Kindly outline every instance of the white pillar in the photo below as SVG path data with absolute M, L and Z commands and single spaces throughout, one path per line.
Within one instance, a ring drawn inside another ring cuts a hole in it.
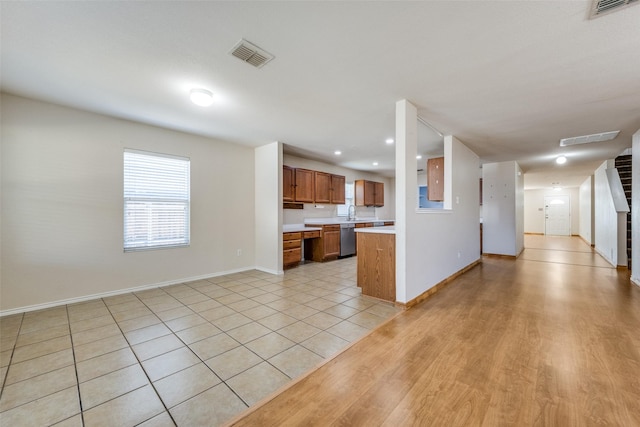
M 416 207 L 416 199 L 415 190 L 417 186 L 417 163 L 416 159 L 417 145 L 417 108 L 406 100 L 396 102 L 396 219 L 395 223 L 396 233 L 396 301 L 406 303 L 407 301 L 406 282 L 407 224 L 409 212 Z M 414 189 L 413 193 L 409 194 L 410 189 Z
M 632 201 L 631 205 L 632 215 L 632 246 L 631 281 L 640 287 L 640 129 L 632 136 Z
M 282 223 L 283 210 L 282 205 L 282 174 L 283 156 L 282 143 L 274 142 L 254 149 L 255 176 L 255 263 L 256 269 L 275 274 L 283 274 Z

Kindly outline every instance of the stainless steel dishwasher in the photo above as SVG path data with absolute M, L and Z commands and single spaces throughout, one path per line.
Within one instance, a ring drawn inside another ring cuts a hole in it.
M 340 235 L 340 256 L 346 256 L 355 254 L 356 251 L 355 224 L 351 223 L 344 223 L 340 225 L 341 232 Z

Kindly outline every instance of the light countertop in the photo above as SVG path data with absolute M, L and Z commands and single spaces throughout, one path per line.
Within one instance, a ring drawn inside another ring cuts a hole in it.
M 354 231 L 357 233 L 368 233 L 389 234 L 394 234 L 395 236 L 395 226 L 383 226 L 381 227 L 374 227 L 360 228 L 356 228 Z
M 353 220 L 348 220 L 344 218 L 314 218 L 312 219 L 306 219 L 304 224 L 322 225 L 352 223 L 356 224 L 357 223 L 382 222 L 396 222 L 392 219 L 383 219 L 365 218 Z
M 323 229 L 320 227 L 307 227 L 303 224 L 285 224 L 284 223 L 282 232 L 293 232 L 314 231 L 320 231 Z

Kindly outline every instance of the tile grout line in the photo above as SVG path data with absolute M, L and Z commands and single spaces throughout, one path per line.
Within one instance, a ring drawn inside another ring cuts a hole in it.
M 142 299 L 141 299 L 136 295 L 137 298 L 148 308 L 155 314 L 162 323 L 162 324 L 170 330 L 172 335 L 174 335 L 181 342 L 182 342 L 185 347 L 189 349 L 189 351 L 209 369 L 216 377 L 220 379 L 221 383 L 223 384 L 235 395 L 248 407 L 250 406 L 234 391 L 226 382 L 226 381 L 221 378 L 220 377 L 197 353 L 181 338 L 168 326 L 166 324 L 163 320 L 159 318 L 155 312 L 146 305 Z M 213 386 L 191 397 L 180 403 L 180 404 L 189 400 L 197 395 L 199 395 L 209 390 L 216 386 Z M 231 339 L 237 342 L 243 347 L 242 343 L 239 342 L 232 337 L 225 333 L 227 332 L 220 329 L 221 333 L 226 335 Z M 166 409 L 166 405 L 157 391 L 154 385 L 154 390 L 162 402 Z M 190 367 L 187 367 L 171 374 L 167 375 L 167 377 L 176 373 L 183 371 L 189 368 Z M 167 412 L 170 414 L 171 418 L 176 426 L 178 425 L 175 421 L 167 408 Z M 141 362 L 139 362 L 141 366 L 145 372 L 145 374 L 148 378 L 148 376 Z M 204 319 L 213 326 L 216 327 L 215 325 L 206 319 Z M 138 359 L 138 358 L 134 351 L 135 358 Z M 153 387 L 153 381 L 152 383 L 149 377 L 149 380 Z M 182 302 L 181 302 L 176 299 L 176 300 L 182 304 Z M 187 306 L 183 304 L 184 307 L 189 307 Z M 212 298 L 210 298 L 214 300 L 216 299 Z M 261 356 L 255 355 L 259 357 Z M 126 336 L 125 339 L 127 339 Z M 133 347 L 132 350 L 133 352 Z M 165 354 L 167 353 L 162 353 Z
M 20 324 L 18 327 L 18 330 L 16 334 L 15 341 L 11 350 L 11 354 L 7 366 L 7 370 L 5 373 L 4 380 L 2 384 L 2 388 L 0 390 L 0 401 L 1 399 L 6 385 L 6 381 L 12 364 L 13 358 L 17 345 L 18 339 L 20 335 L 20 331 L 22 327 L 24 320 L 25 313 L 21 313 Z
M 80 383 L 78 375 L 74 344 L 73 341 L 73 334 L 71 328 L 71 321 L 70 319 L 68 305 L 66 305 L 65 310 L 67 317 L 71 346 L 73 361 L 74 371 L 76 379 L 76 386 L 79 404 L 82 426 L 86 425 L 85 424 L 84 417 L 84 413 L 81 393 L 80 392 Z
M 176 422 L 166 405 L 164 401 L 158 392 L 153 382 L 150 378 L 146 370 L 142 364 L 138 356 L 134 350 L 125 333 L 121 328 L 119 324 L 113 315 L 109 306 L 105 302 L 105 305 L 107 308 L 123 337 L 129 346 L 129 348 L 133 354 L 139 366 L 142 370 L 149 383 L 165 410 L 168 415 L 175 426 L 177 426 Z M 139 297 L 139 296 L 132 292 L 131 294 L 137 298 L 143 305 L 148 308 L 148 307 Z M 147 420 L 143 420 L 140 424 L 154 418 L 161 414 L 156 414 Z M 138 388 L 130 391 L 124 394 L 125 395 L 133 391 L 143 388 L 144 386 Z M 162 323 L 162 320 L 152 311 L 152 312 Z M 121 396 L 117 396 L 113 399 L 120 397 Z

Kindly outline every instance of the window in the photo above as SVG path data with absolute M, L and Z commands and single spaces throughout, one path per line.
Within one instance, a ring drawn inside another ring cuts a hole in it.
M 138 250 L 185 246 L 190 244 L 190 160 L 186 158 L 124 149 L 124 252 Z
M 354 183 L 345 183 L 345 205 L 337 205 L 337 211 L 336 215 L 341 217 L 344 216 L 344 217 L 348 216 L 348 210 L 350 205 L 354 205 Z

